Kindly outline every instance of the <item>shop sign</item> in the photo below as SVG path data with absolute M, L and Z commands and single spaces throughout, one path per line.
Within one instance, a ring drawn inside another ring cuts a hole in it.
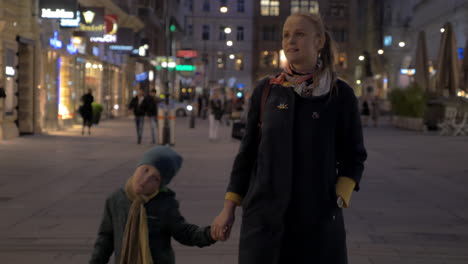
M 148 80 L 149 77 L 148 72 L 142 72 L 144 73 L 137 74 L 136 77 L 136 81 L 138 82 L 142 82 Z
M 78 48 L 73 42 L 73 38 L 71 38 L 69 43 L 66 48 L 70 55 L 74 55 L 78 53 Z
M 52 48 L 57 49 L 61 49 L 63 46 L 63 42 L 59 40 L 58 36 L 58 32 L 56 31 L 54 31 L 54 37 L 50 38 L 49 40 L 49 44 Z
M 81 23 L 79 27 L 79 31 L 83 34 L 89 37 L 102 37 L 105 33 L 105 25 L 104 21 L 105 13 L 105 9 L 97 7 L 82 7 L 80 11 L 81 13 Z
M 39 4 L 40 16 L 41 18 L 60 19 L 73 19 L 76 17 L 77 5 L 77 0 L 39 0 Z
M 195 50 L 178 50 L 177 53 L 177 57 L 182 58 L 194 58 L 198 57 L 198 52 Z
M 81 22 L 81 15 L 80 11 L 77 11 L 76 14 L 76 18 L 72 19 L 60 19 L 60 26 L 66 28 L 75 28 L 79 27 L 79 26 Z
M 134 47 L 130 45 L 131 46 L 127 45 L 110 45 L 109 48 L 110 50 L 117 51 L 121 51 L 132 52 L 134 48 Z
M 106 15 L 105 18 L 105 32 L 104 36 L 100 37 L 91 37 L 90 40 L 91 42 L 108 43 L 115 43 L 117 42 L 118 24 L 118 16 L 116 15 Z
M 90 42 L 95 43 L 116 43 L 117 41 L 117 36 L 115 35 L 109 35 L 107 34 L 101 37 L 90 37 Z
M 174 57 L 168 56 L 170 57 L 162 56 L 157 56 L 156 59 L 157 63 L 161 64 L 161 63 L 165 62 L 169 63 L 171 62 L 175 62 L 176 60 L 176 58 Z
M 122 53 L 126 53 L 131 54 L 134 48 L 134 33 L 132 29 L 130 28 L 125 28 L 119 27 L 117 30 L 117 42 L 114 44 L 109 46 L 110 50 Z
M 192 72 L 196 71 L 196 66 L 192 65 L 177 65 L 176 67 L 176 71 L 188 71 Z

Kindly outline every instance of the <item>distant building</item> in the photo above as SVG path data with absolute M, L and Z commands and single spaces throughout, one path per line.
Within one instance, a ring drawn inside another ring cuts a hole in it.
M 187 20 L 187 37 L 181 45 L 181 49 L 195 49 L 198 53 L 198 58 L 193 60 L 197 68 L 197 74 L 194 78 L 194 84 L 200 89 L 223 88 L 227 91 L 250 90 L 254 84 L 252 76 L 252 52 L 254 40 L 253 37 L 253 1 L 249 0 L 231 0 L 227 1 L 211 0 L 205 0 L 193 1 L 189 0 L 191 13 Z M 225 7 L 228 11 L 225 13 L 221 12 L 221 7 Z

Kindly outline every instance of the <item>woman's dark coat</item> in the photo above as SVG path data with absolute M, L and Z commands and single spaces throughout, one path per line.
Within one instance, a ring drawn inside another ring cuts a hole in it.
M 294 111 L 296 96 L 293 90 L 276 84 L 271 85 L 270 93 L 265 106 L 260 143 L 258 126 L 261 104 L 262 91 L 268 79 L 264 79 L 257 87 L 252 95 L 246 130 L 239 152 L 235 160 L 228 191 L 236 193 L 243 197 L 243 212 L 239 253 L 239 264 L 287 264 L 280 261 L 285 217 L 289 204 L 291 194 L 293 163 L 293 137 Z M 330 101 L 320 114 L 320 119 L 316 122 L 323 122 L 317 144 L 317 148 L 309 151 L 323 153 L 321 170 L 326 174 L 321 176 L 325 178 L 323 187 L 329 200 L 325 206 L 329 213 L 325 215 L 320 228 L 321 234 L 314 243 L 321 245 L 320 256 L 310 256 L 314 263 L 340 264 L 347 263 L 344 225 L 342 211 L 336 205 L 336 195 L 335 186 L 338 176 L 345 176 L 354 179 L 357 184 L 355 189 L 359 191 L 359 182 L 364 168 L 363 164 L 367 156 L 364 146 L 357 99 L 351 87 L 341 80 L 337 80 L 336 87 L 331 93 Z M 310 228 L 304 225 L 304 229 Z
M 91 121 L 93 117 L 93 113 L 92 104 L 94 102 L 94 98 L 91 94 L 87 93 L 88 94 L 83 95 L 81 99 L 81 100 L 83 103 L 79 110 L 80 114 L 82 117 L 84 121 Z

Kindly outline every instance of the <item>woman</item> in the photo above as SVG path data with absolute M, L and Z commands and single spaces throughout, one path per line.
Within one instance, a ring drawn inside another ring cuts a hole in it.
M 88 89 L 88 93 L 84 94 L 81 98 L 81 100 L 83 104 L 80 108 L 80 116 L 81 114 L 83 120 L 82 131 L 82 135 L 84 135 L 86 125 L 88 128 L 88 135 L 91 135 L 91 129 L 93 117 L 93 113 L 92 104 L 94 100 L 91 89 Z
M 283 46 L 289 65 L 281 75 L 263 80 L 253 92 L 245 135 L 234 163 L 223 209 L 213 222 L 212 227 L 218 239 L 228 239 L 235 217 L 235 207 L 242 204 L 243 210 L 239 254 L 239 264 L 272 264 L 301 263 L 340 264 L 348 263 L 342 209 L 349 206 L 352 190 L 359 190 L 359 182 L 364 168 L 363 164 L 367 156 L 364 146 L 357 100 L 351 87 L 335 77 L 333 43 L 319 15 L 301 14 L 292 14 L 286 21 L 283 30 Z M 265 87 L 271 88 L 263 109 L 260 104 Z
M 209 123 L 209 139 L 210 141 L 214 141 L 218 139 L 218 133 L 219 125 L 220 125 L 223 114 L 223 104 L 219 97 L 218 93 L 215 90 L 209 103 L 210 108 Z

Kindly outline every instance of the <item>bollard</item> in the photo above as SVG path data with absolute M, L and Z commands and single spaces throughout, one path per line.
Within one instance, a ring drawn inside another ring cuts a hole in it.
M 188 105 L 187 108 L 187 109 L 189 112 L 189 128 L 193 129 L 194 127 L 195 129 L 195 114 L 194 109 L 192 105 Z

